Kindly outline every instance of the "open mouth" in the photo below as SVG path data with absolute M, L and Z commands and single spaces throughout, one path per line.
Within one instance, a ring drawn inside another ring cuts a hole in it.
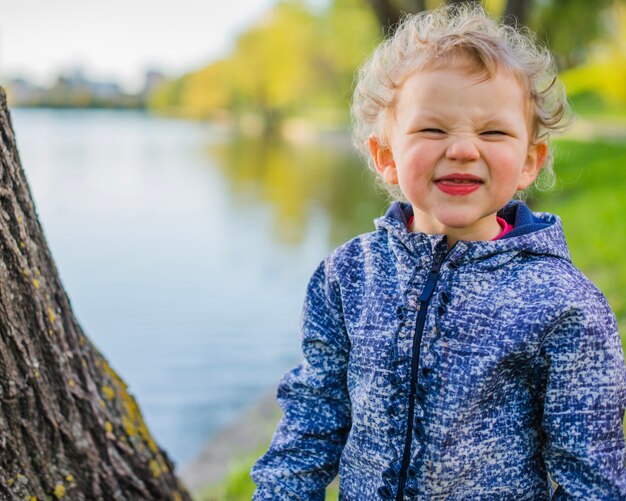
M 445 176 L 435 179 L 434 182 L 438 189 L 447 194 L 455 196 L 460 196 L 469 194 L 479 189 L 484 183 L 480 178 L 472 175 L 464 174 L 454 174 Z

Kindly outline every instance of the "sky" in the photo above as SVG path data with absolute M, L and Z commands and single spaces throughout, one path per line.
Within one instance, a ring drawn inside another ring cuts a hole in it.
M 51 84 L 61 71 L 71 71 L 81 66 L 88 78 L 101 81 L 116 81 L 129 91 L 139 91 L 142 87 L 145 71 L 149 69 L 158 69 L 169 75 L 176 76 L 200 67 L 228 53 L 236 37 L 272 6 L 277 0 L 109 0 L 105 2 L 92 0 L 0 0 L 0 81 L 19 76 L 41 85 Z M 323 5 L 325 0 L 309 0 L 312 5 Z

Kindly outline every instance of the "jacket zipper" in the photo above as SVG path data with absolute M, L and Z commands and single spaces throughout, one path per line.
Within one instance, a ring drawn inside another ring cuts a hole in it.
M 427 310 L 439 276 L 439 272 L 441 265 L 445 258 L 449 254 L 449 250 L 448 252 L 435 257 L 428 276 L 421 294 L 419 298 L 420 304 L 413 341 L 412 350 L 411 378 L 410 385 L 408 420 L 402 463 L 399 475 L 399 481 L 396 501 L 403 501 L 407 472 L 410 460 L 411 445 L 413 432 L 413 421 L 415 410 L 415 401 L 417 386 L 419 361 L 420 355 L 420 346 L 425 323 Z

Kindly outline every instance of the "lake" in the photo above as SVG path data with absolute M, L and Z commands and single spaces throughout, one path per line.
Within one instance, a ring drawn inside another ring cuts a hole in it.
M 373 230 L 372 220 L 383 213 L 386 203 L 373 187 L 372 176 L 352 152 L 344 137 L 327 136 L 317 143 L 297 146 L 269 140 L 234 138 L 218 127 L 205 123 L 155 117 L 136 111 L 71 111 L 15 109 L 11 111 L 20 154 L 47 239 L 75 313 L 84 330 L 124 380 L 137 399 L 155 439 L 179 465 L 191 460 L 209 438 L 277 384 L 281 374 L 299 362 L 298 322 L 306 285 L 316 266 L 333 247 L 359 233 Z

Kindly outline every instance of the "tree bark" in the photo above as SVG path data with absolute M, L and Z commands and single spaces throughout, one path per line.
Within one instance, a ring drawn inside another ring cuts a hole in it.
M 513 26 L 518 25 L 524 25 L 527 21 L 530 4 L 530 0 L 508 0 L 506 5 L 505 12 L 505 22 L 508 24 Z
M 85 335 L 74 316 L 43 234 L 19 157 L 4 91 L 0 88 L 0 500 L 50 499 L 91 500 L 191 500 L 190 496 L 175 475 L 173 464 L 153 440 L 136 403 L 124 383 Z
M 383 30 L 384 35 L 386 36 L 392 33 L 400 20 L 405 13 L 417 13 L 425 10 L 425 0 L 407 0 L 394 2 L 391 0 L 368 0 L 378 19 L 379 23 Z
M 446 4 L 447 3 L 451 5 L 456 5 L 464 3 L 480 3 L 480 0 L 447 0 Z
M 382 27 L 384 36 L 388 35 L 393 31 L 393 27 L 397 24 L 401 17 L 401 10 L 389 0 L 368 0 L 378 20 L 381 27 Z
M 407 0 L 405 1 L 406 7 L 406 12 L 413 13 L 417 13 L 422 11 L 426 9 L 425 2 L 425 0 Z

